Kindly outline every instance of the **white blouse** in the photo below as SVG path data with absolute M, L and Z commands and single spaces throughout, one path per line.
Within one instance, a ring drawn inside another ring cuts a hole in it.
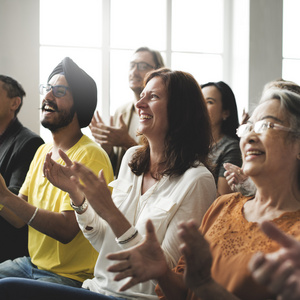
M 112 198 L 115 204 L 133 226 L 138 230 L 139 234 L 130 242 L 121 245 L 117 243 L 115 235 L 107 223 L 96 214 L 90 205 L 84 214 L 76 214 L 79 225 L 85 236 L 99 253 L 94 272 L 95 277 L 84 282 L 83 287 L 102 294 L 129 299 L 157 299 L 154 289 L 155 285 L 150 281 L 136 285 L 125 292 L 119 293 L 120 287 L 129 280 L 128 278 L 118 282 L 113 280 L 115 274 L 106 271 L 108 266 L 115 263 L 106 259 L 107 254 L 131 247 L 141 241 L 146 233 L 145 225 L 148 219 L 152 220 L 156 231 L 157 239 L 162 245 L 168 264 L 172 268 L 176 265 L 180 256 L 179 246 L 180 242 L 177 233 L 179 223 L 194 218 L 200 223 L 205 213 L 216 197 L 216 188 L 213 175 L 203 165 L 188 169 L 182 176 L 172 178 L 165 176 L 142 195 L 141 191 L 143 175 L 137 176 L 133 174 L 128 166 L 132 156 L 138 146 L 129 149 L 124 155 L 118 178 L 108 185 L 113 187 Z M 129 233 L 124 233 L 118 240 L 124 240 L 132 235 L 132 227 Z M 86 226 L 93 227 L 90 231 L 85 230 Z

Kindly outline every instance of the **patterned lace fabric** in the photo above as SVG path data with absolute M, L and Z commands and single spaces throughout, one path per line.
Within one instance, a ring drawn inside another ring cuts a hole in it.
M 234 293 L 242 299 L 267 299 L 272 298 L 263 287 L 258 286 L 254 283 L 248 270 L 248 263 L 253 254 L 259 251 L 266 253 L 273 252 L 279 249 L 279 245 L 268 238 L 265 235 L 260 229 L 258 223 L 252 222 L 248 222 L 243 215 L 243 205 L 252 198 L 243 196 L 239 193 L 236 193 L 223 196 L 217 199 L 206 214 L 201 227 L 201 231 L 205 234 L 206 239 L 209 241 L 213 258 L 212 275 L 215 280 Z M 300 241 L 300 211 L 294 212 L 287 212 L 272 221 L 283 231 L 291 235 Z
M 218 247 L 222 250 L 222 256 L 225 257 L 236 255 L 241 252 L 253 254 L 253 253 L 258 251 L 267 252 L 272 252 L 278 249 L 278 245 L 264 235 L 264 234 L 260 229 L 258 223 L 254 222 L 248 222 L 243 215 L 243 205 L 252 197 L 245 197 L 238 193 L 219 198 L 213 205 L 216 209 L 215 210 L 212 206 L 209 211 L 209 218 L 206 216 L 201 228 L 206 237 L 210 242 L 211 246 Z M 285 213 L 272 221 L 274 223 L 282 230 L 295 237 L 300 239 L 300 211 Z M 220 206 L 223 209 L 220 211 Z
M 243 205 L 253 197 L 244 197 L 240 192 L 219 197 L 211 206 L 205 215 L 201 227 L 201 231 L 209 242 L 213 258 L 212 273 L 213 279 L 242 300 L 259 300 L 276 299 L 276 297 L 268 292 L 264 287 L 259 285 L 254 282 L 248 269 L 248 264 L 250 259 L 254 253 L 261 251 L 266 253 L 273 252 L 279 249 L 279 245 L 268 238 L 264 234 L 260 229 L 258 224 L 254 222 L 248 222 L 243 215 Z M 285 213 L 272 221 L 282 230 L 300 240 L 300 211 Z M 174 272 L 183 274 L 185 267 L 185 263 L 183 257 L 181 257 L 178 264 L 174 270 Z M 200 300 L 190 291 L 189 291 L 186 300 Z M 156 291 L 160 299 L 166 299 L 158 286 Z

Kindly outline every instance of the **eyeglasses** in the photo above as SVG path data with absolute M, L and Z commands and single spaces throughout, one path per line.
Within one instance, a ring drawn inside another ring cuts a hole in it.
M 292 129 L 278 124 L 272 122 L 268 122 L 264 120 L 259 120 L 261 121 L 258 121 L 253 124 L 249 123 L 245 124 L 243 124 L 238 127 L 236 132 L 238 137 L 242 137 L 249 133 L 253 130 L 255 133 L 260 134 L 271 128 L 271 129 L 289 131 L 293 131 Z
M 48 84 L 45 85 L 41 84 L 39 90 L 41 95 L 46 95 L 52 88 L 52 92 L 55 97 L 59 98 L 65 96 L 67 90 L 71 89 L 70 88 L 66 86 L 62 85 L 57 85 L 55 86 Z
M 130 70 L 134 69 L 135 66 L 137 66 L 137 69 L 140 71 L 146 71 L 150 69 L 154 69 L 154 67 L 147 63 L 143 62 L 130 62 Z

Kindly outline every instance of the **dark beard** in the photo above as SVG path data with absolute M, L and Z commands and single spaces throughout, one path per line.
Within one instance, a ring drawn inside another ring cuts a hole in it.
M 60 111 L 60 114 L 59 119 L 57 123 L 49 123 L 48 121 L 44 120 L 41 121 L 42 126 L 45 128 L 49 129 L 52 133 L 56 133 L 57 132 L 61 129 L 67 126 L 71 123 L 73 119 L 75 114 L 75 109 L 73 104 L 69 112 L 63 111 L 65 112 Z

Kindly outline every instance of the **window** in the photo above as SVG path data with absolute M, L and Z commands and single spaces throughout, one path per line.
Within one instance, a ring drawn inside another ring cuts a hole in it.
M 283 67 L 282 75 L 283 79 L 290 80 L 300 84 L 299 69 L 300 71 L 300 41 L 297 35 L 297 30 L 300 26 L 300 20 L 298 14 L 300 7 L 300 2 L 297 0 L 284 0 L 283 3 L 283 63 L 282 67 Z
M 132 93 L 128 86 L 128 68 L 131 55 L 137 47 L 145 46 L 161 51 L 166 64 L 170 68 L 189 72 L 197 79 L 200 84 L 209 81 L 225 80 L 223 75 L 224 55 L 223 47 L 224 41 L 224 0 L 125 0 L 40 0 L 40 83 L 46 82 L 47 77 L 56 65 L 66 56 L 70 57 L 96 81 L 98 89 L 98 110 L 106 123 L 118 106 L 132 99 Z M 49 131 L 41 127 L 41 135 L 47 142 L 51 137 Z M 87 127 L 83 133 L 90 135 Z

